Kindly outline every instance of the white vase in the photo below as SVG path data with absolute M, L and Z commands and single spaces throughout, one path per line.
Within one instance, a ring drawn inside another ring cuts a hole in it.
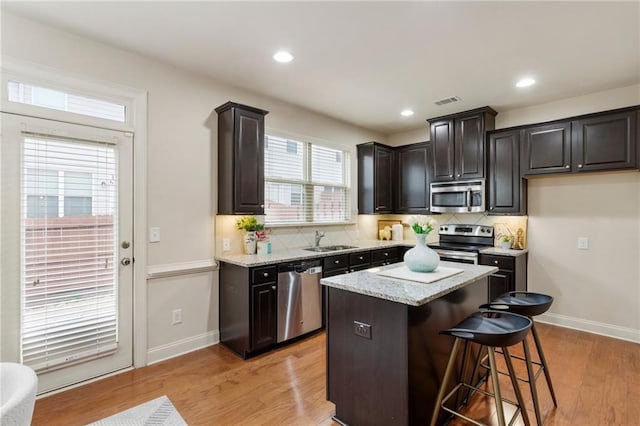
M 437 268 L 440 259 L 437 253 L 426 245 L 426 238 L 427 234 L 415 234 L 417 239 L 417 245 L 407 251 L 404 256 L 404 263 L 411 271 L 418 272 L 432 272 Z
M 247 231 L 243 238 L 243 243 L 244 253 L 247 254 L 256 254 L 256 250 L 257 246 L 256 236 L 254 231 Z

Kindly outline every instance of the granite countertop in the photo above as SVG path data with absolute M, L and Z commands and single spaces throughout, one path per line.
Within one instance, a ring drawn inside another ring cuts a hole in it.
M 413 306 L 419 306 L 490 275 L 499 269 L 492 266 L 473 265 L 461 263 L 444 261 L 439 264 L 449 268 L 460 268 L 464 272 L 428 284 L 378 275 L 373 271 L 393 269 L 404 265 L 404 263 L 398 263 L 378 268 L 372 268 L 367 270 L 320 279 L 321 284 L 326 286 Z
M 315 259 L 330 256 L 351 253 L 366 250 L 399 246 L 404 246 L 411 247 L 415 246 L 415 242 L 406 240 L 399 241 L 379 240 L 361 240 L 351 244 L 355 248 L 325 252 L 315 252 L 306 250 L 303 248 L 298 248 L 282 250 L 269 254 L 256 254 L 252 255 L 240 254 L 225 254 L 214 256 L 217 261 L 229 263 L 245 267 L 253 267 L 269 265 L 285 262 L 308 259 Z M 496 247 L 490 247 L 479 251 L 483 254 L 487 254 L 517 257 L 528 252 L 528 250 L 519 250 L 503 249 Z
M 481 255 L 482 254 L 498 255 L 516 257 L 526 254 L 528 251 L 528 249 L 519 250 L 509 249 L 503 249 L 499 247 L 491 247 L 480 250 Z

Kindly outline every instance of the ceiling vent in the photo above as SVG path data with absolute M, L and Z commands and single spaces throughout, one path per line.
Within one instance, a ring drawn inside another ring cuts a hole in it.
M 435 102 L 434 103 L 439 106 L 461 101 L 462 100 L 461 98 L 457 96 L 452 96 L 454 97 L 450 97 L 439 100 Z

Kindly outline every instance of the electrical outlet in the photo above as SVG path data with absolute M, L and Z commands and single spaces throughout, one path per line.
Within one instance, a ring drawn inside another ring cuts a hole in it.
M 149 237 L 149 242 L 160 242 L 160 228 L 158 227 L 152 227 L 150 228 Z
M 174 325 L 182 323 L 182 310 L 180 309 L 176 309 L 172 311 L 172 325 Z
M 362 323 L 358 321 L 354 321 L 353 324 L 354 330 L 354 334 L 355 334 L 366 339 L 371 339 L 371 325 L 369 324 Z
M 223 238 L 222 243 L 222 248 L 223 252 L 227 252 L 230 251 L 230 239 L 226 238 Z
M 589 246 L 589 241 L 588 237 L 578 237 L 577 244 L 577 248 L 583 250 L 588 250 Z

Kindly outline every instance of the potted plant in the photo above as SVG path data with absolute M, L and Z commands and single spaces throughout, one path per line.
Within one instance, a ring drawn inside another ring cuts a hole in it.
M 426 216 L 413 216 L 409 218 L 408 222 L 416 237 L 417 242 L 415 247 L 408 250 L 403 257 L 404 262 L 408 269 L 414 272 L 432 272 L 438 267 L 439 261 L 439 255 L 432 249 L 426 245 L 426 238 L 430 232 L 432 232 L 437 225 L 434 220 Z
M 511 247 L 511 240 L 512 240 L 511 236 L 507 235 L 503 235 L 501 239 L 501 247 L 504 249 L 510 249 Z
M 264 229 L 264 225 L 259 223 L 255 216 L 246 216 L 239 218 L 236 222 L 236 226 L 238 230 L 244 230 L 245 234 L 243 238 L 243 246 L 245 254 L 255 254 L 257 245 L 256 231 L 261 231 Z

